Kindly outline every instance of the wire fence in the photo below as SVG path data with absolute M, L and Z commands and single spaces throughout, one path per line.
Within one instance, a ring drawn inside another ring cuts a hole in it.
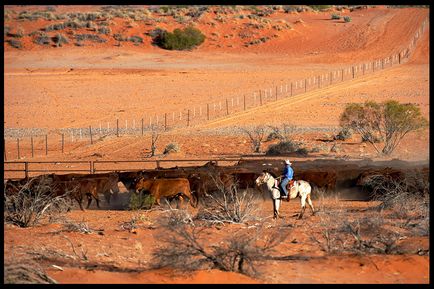
M 408 60 L 415 48 L 417 41 L 421 36 L 428 22 L 427 17 L 406 47 L 389 56 L 336 69 L 316 76 L 290 81 L 275 86 L 257 90 L 250 93 L 199 105 L 180 111 L 154 115 L 137 119 L 118 119 L 90 124 L 86 127 L 66 128 L 60 129 L 57 133 L 36 135 L 28 137 L 12 138 L 5 135 L 4 144 L 4 160 L 13 159 L 20 159 L 25 155 L 32 158 L 36 155 L 46 155 L 50 152 L 64 152 L 73 148 L 82 143 L 94 144 L 96 140 L 102 139 L 108 136 L 143 135 L 155 131 L 161 132 L 200 124 L 217 119 L 226 117 L 232 114 L 267 104 L 278 100 L 313 91 L 347 81 L 404 63 Z

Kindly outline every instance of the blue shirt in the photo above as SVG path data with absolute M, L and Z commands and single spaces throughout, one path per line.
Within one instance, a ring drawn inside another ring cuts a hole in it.
M 289 179 L 292 180 L 293 176 L 293 170 L 291 166 L 290 165 L 286 165 L 283 171 L 283 175 Z

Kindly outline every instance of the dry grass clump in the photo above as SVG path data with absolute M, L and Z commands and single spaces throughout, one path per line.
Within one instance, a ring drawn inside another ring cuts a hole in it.
M 10 44 L 9 45 L 17 49 L 21 49 L 22 47 L 22 42 L 19 40 L 14 39 L 10 39 L 6 41 Z
M 57 196 L 56 189 L 52 184 L 50 178 L 45 177 L 31 179 L 21 187 L 17 193 L 10 194 L 4 191 L 4 219 L 6 223 L 11 223 L 21 227 L 28 227 L 33 226 L 39 223 L 44 216 L 55 214 L 59 214 L 67 210 L 70 206 L 69 193 L 67 192 L 63 195 Z
M 102 13 L 100 14 L 105 16 L 105 18 L 127 18 L 136 21 L 146 21 L 150 20 L 151 13 L 148 9 L 144 8 L 138 8 L 119 6 L 105 6 L 101 8 Z
M 162 268 L 166 267 L 173 268 L 182 272 L 189 272 L 200 269 L 218 269 L 224 271 L 238 272 L 244 274 L 252 276 L 256 276 L 260 274 L 259 268 L 263 265 L 263 261 L 270 258 L 270 253 L 274 252 L 274 248 L 282 242 L 290 232 L 280 230 L 280 228 L 275 228 L 267 229 L 264 224 L 260 224 L 246 228 L 240 228 L 236 233 L 226 235 L 226 237 L 217 237 L 217 241 L 210 243 L 207 231 L 205 227 L 199 227 L 188 212 L 177 210 L 171 210 L 166 218 L 162 219 L 161 226 L 166 230 L 161 230 L 158 236 L 160 243 L 153 253 L 152 263 L 154 268 Z
M 46 20 L 55 20 L 64 19 L 66 15 L 57 15 L 50 11 L 33 11 L 31 12 L 27 11 L 23 11 L 18 14 L 17 19 L 18 20 L 23 20 L 34 21 L 39 19 L 42 18 Z
M 30 260 L 26 260 L 28 261 L 15 262 L 4 265 L 4 284 L 57 284 L 56 280 L 49 277 L 44 271 L 36 262 Z
M 175 142 L 171 143 L 170 143 L 167 145 L 166 146 L 163 153 L 165 155 L 173 152 L 174 153 L 180 152 L 180 148 L 178 144 Z
M 410 207 L 399 206 L 397 212 L 393 206 L 386 210 L 384 208 L 378 211 L 377 201 L 373 201 L 373 206 L 369 209 L 357 210 L 351 210 L 344 208 L 337 198 L 333 199 L 324 198 L 325 194 L 319 191 L 319 198 L 317 202 L 319 221 L 309 225 L 306 229 L 306 233 L 310 236 L 310 240 L 319 245 L 322 251 L 331 254 L 340 254 L 345 253 L 354 254 L 401 254 L 405 252 L 405 248 L 400 246 L 400 240 L 413 236 L 429 236 L 429 203 L 417 201 L 416 203 L 410 198 L 404 201 Z
M 258 218 L 256 217 L 258 210 L 255 195 L 252 191 L 247 189 L 243 191 L 239 190 L 236 184 L 232 184 L 226 187 L 221 180 L 213 179 L 218 189 L 219 190 L 210 194 L 206 194 L 203 201 L 206 205 L 201 207 L 198 213 L 197 218 L 201 220 L 205 220 L 212 223 L 222 224 L 225 223 L 244 223 Z

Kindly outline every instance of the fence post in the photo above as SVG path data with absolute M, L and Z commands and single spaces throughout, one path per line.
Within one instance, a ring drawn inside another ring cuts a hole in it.
M 119 136 L 119 119 L 117 119 L 117 125 L 116 132 L 118 138 Z
M 375 70 L 375 61 L 373 61 L 372 64 L 372 69 L 374 73 Z
M 209 104 L 207 104 L 207 119 L 209 122 L 210 117 L 209 119 Z
M 276 85 L 276 95 L 275 96 L 277 102 L 278 99 L 278 89 Z
M 34 150 L 33 141 L 33 137 L 31 137 L 31 147 L 32 159 L 34 156 Z
M 363 67 L 363 75 L 365 75 L 365 68 L 366 64 L 364 62 Z
M 141 131 L 143 137 L 144 134 L 144 118 L 142 118 L 141 121 Z
M 400 65 L 401 61 L 401 51 L 398 55 L 398 62 Z
M 291 85 L 290 89 L 291 87 L 291 92 L 290 96 L 293 96 L 293 84 L 291 81 Z
M 90 141 L 92 145 L 93 144 L 92 133 L 91 126 L 89 126 L 90 137 Z
M 20 158 L 20 151 L 19 138 L 17 138 L 17 154 L 19 160 Z
M 6 147 L 6 143 L 4 138 L 4 160 L 7 161 Z
M 354 65 L 353 67 L 352 65 L 352 70 L 353 80 L 355 76 L 355 74 Z
M 28 179 L 29 177 L 28 162 L 25 162 L 25 178 Z
M 46 134 L 45 138 L 46 142 L 45 140 L 46 146 L 46 155 L 48 155 L 48 137 Z
M 227 116 L 229 114 L 228 101 L 227 97 L 226 99 L 226 106 Z
M 382 69 L 384 69 L 384 57 L 382 60 Z
M 332 83 L 332 72 L 330 72 L 330 86 Z
M 93 174 L 93 161 L 91 161 L 93 160 L 89 161 L 89 164 L 90 174 Z
M 166 132 L 167 130 L 167 113 L 165 113 L 164 129 Z
M 262 106 L 262 95 L 261 90 L 259 90 L 260 98 L 260 106 Z
M 64 152 L 64 135 L 62 132 L 62 155 Z M 32 143 L 32 153 L 33 151 L 33 141 Z
M 244 94 L 243 96 L 244 110 L 246 110 L 246 97 Z
M 190 120 L 190 111 L 188 108 L 187 115 L 187 126 L 189 126 Z
M 307 92 L 307 79 L 305 79 L 305 92 Z

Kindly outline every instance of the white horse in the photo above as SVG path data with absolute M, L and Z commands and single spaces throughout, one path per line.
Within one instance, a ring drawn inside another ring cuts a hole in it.
M 289 194 L 289 198 L 292 199 L 299 197 L 301 198 L 301 212 L 298 218 L 301 219 L 304 213 L 306 205 L 306 199 L 312 211 L 312 215 L 314 215 L 315 211 L 310 197 L 311 193 L 311 188 L 310 184 L 306 181 L 302 180 L 296 180 L 291 188 Z M 281 200 L 281 192 L 277 184 L 277 180 L 268 172 L 264 171 L 256 180 L 257 187 L 265 183 L 271 195 L 273 202 L 274 218 L 279 217 L 279 211 Z

